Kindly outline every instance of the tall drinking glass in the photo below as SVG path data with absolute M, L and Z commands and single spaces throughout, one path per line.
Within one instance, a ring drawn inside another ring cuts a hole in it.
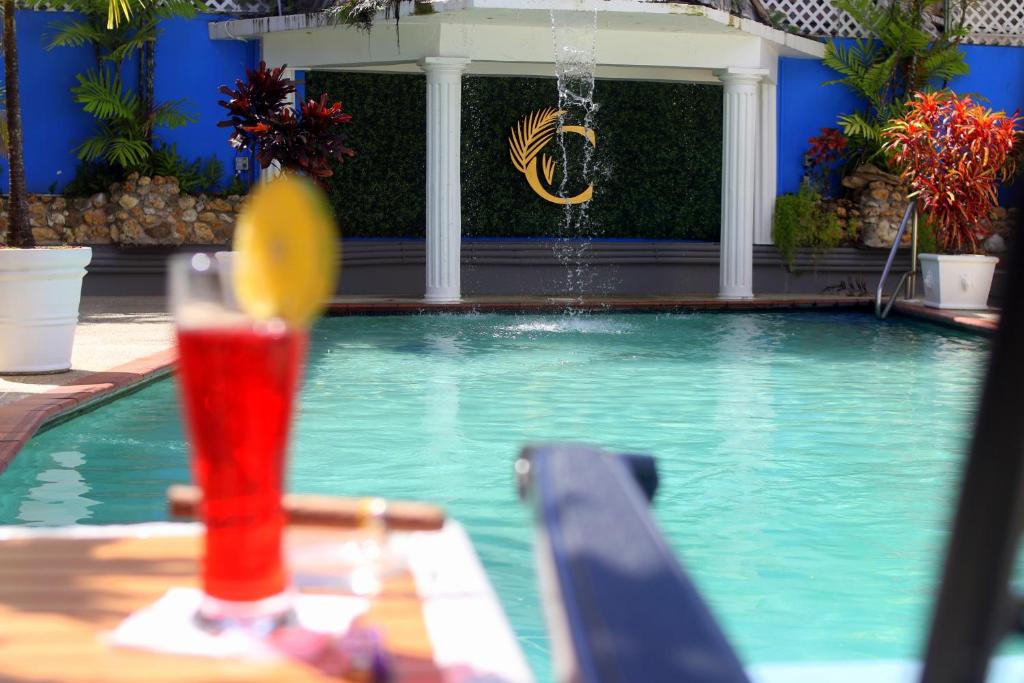
M 231 263 L 200 254 L 175 256 L 170 263 L 170 296 L 177 330 L 180 396 L 190 442 L 193 475 L 204 496 L 200 515 L 206 526 L 201 578 L 204 595 L 197 620 L 212 631 L 235 625 L 266 632 L 288 621 L 292 613 L 289 581 L 282 555 L 284 516 L 281 504 L 290 423 L 308 338 L 307 330 L 290 327 L 280 320 L 254 321 L 236 308 L 230 276 Z

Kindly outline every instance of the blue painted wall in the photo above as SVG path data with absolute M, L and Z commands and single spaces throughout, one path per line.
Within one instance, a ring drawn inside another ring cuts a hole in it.
M 60 188 L 73 177 L 76 161 L 72 151 L 92 130 L 92 120 L 73 100 L 69 90 L 76 84 L 75 73 L 86 70 L 94 62 L 90 48 L 63 48 L 47 52 L 44 48 L 48 36 L 54 32 L 50 25 L 69 19 L 70 14 L 65 12 L 39 12 L 20 10 L 16 12 L 16 32 L 18 48 L 26 174 L 29 191 L 46 192 L 53 184 Z M 8 184 L 7 168 L 4 162 L 0 185 L 6 193 Z
M 214 41 L 209 39 L 207 24 L 212 21 L 224 20 L 223 15 L 206 15 L 193 20 L 177 19 L 163 22 L 155 56 L 156 69 L 155 96 L 157 102 L 184 98 L 188 101 L 187 110 L 196 117 L 196 123 L 172 130 L 159 132 L 159 137 L 163 142 L 176 144 L 178 153 L 186 158 L 203 157 L 216 153 L 223 163 L 226 173 L 232 173 L 235 153 L 228 144 L 229 129 L 216 127 L 217 122 L 225 117 L 226 111 L 216 103 L 225 97 L 217 91 L 221 85 L 233 85 L 235 80 L 244 77 L 246 68 L 254 67 L 258 59 L 258 41 Z
M 810 137 L 818 134 L 822 127 L 836 127 L 837 116 L 857 109 L 859 102 L 843 85 L 822 86 L 824 82 L 837 78 L 838 74 L 817 61 L 783 57 L 780 61 L 778 105 L 779 131 L 778 187 L 780 193 L 795 192 L 799 187 L 803 172 L 802 161 Z M 950 86 L 960 94 L 972 93 L 987 98 L 989 107 L 1010 112 L 1024 108 L 1024 48 L 985 46 L 964 46 L 971 73 L 954 81 Z
M 22 111 L 25 141 L 26 173 L 29 192 L 43 192 L 60 188 L 72 179 L 78 161 L 73 151 L 93 129 L 94 120 L 73 101 L 70 89 L 76 84 L 75 73 L 86 71 L 94 65 L 91 48 L 57 48 L 51 51 L 44 49 L 54 31 L 53 25 L 74 16 L 69 13 L 20 10 L 16 14 Z M 157 46 L 155 92 L 157 101 L 182 98 L 187 100 L 186 109 L 196 116 L 197 122 L 179 129 L 158 132 L 158 139 L 168 143 L 176 143 L 179 154 L 187 158 L 216 154 L 223 162 L 226 175 L 232 171 L 234 153 L 227 143 L 227 130 L 215 127 L 223 110 L 217 106 L 219 84 L 232 84 L 256 58 L 258 47 L 256 42 L 212 41 L 208 38 L 207 23 L 224 17 L 209 14 L 190 21 L 174 20 L 164 22 Z M 5 163 L 0 178 L 0 190 L 6 193 L 8 181 Z M 134 82 L 136 70 L 131 65 L 124 72 L 124 79 Z

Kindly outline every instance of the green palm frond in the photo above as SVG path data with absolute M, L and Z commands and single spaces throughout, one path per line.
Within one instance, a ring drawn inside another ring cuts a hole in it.
M 73 21 L 60 24 L 54 24 L 50 27 L 59 31 L 54 34 L 44 49 L 51 50 L 58 47 L 78 47 L 95 43 L 102 43 L 106 37 L 103 31 L 87 21 Z
M 869 120 L 861 113 L 856 112 L 851 114 L 840 116 L 838 120 L 844 134 L 849 138 L 870 143 L 880 143 L 882 139 L 881 133 L 882 129 L 881 123 L 873 122 Z
M 152 22 L 153 29 L 139 30 L 132 35 L 125 38 L 104 57 L 105 60 L 115 63 L 119 63 L 124 61 L 136 52 L 141 50 L 152 38 L 151 32 L 155 29 L 156 21 Z
M 85 111 L 101 119 L 123 118 L 128 119 L 137 117 L 139 112 L 139 97 L 134 93 L 123 89 L 120 77 L 105 70 L 91 70 L 84 74 L 76 74 L 79 85 L 72 88 L 71 92 L 75 95 L 75 101 L 83 105 Z
M 964 58 L 963 53 L 955 50 L 933 50 L 926 54 L 921 63 L 921 69 L 922 73 L 933 79 L 940 79 L 944 81 L 948 81 L 958 76 L 966 75 L 970 69 Z M 923 83 L 919 85 L 923 87 L 927 84 Z
M 94 135 L 87 139 L 75 150 L 80 159 L 87 162 L 102 160 L 110 164 L 118 166 L 126 170 L 137 168 L 145 162 L 151 153 L 151 147 L 145 140 L 137 137 L 130 137 L 123 135 L 123 131 L 116 130 L 109 126 L 101 126 Z
M 86 139 L 76 150 L 78 158 L 84 161 L 91 162 L 104 157 L 107 147 L 107 141 L 104 136 L 98 135 Z
M 149 126 L 158 127 L 177 128 L 197 121 L 197 118 L 192 114 L 184 112 L 184 108 L 187 103 L 185 99 L 178 99 L 165 102 L 154 108 Z
M 148 157 L 151 151 L 150 145 L 144 140 L 136 140 L 124 138 L 114 138 L 108 142 L 105 158 L 109 163 L 128 169 L 141 165 Z

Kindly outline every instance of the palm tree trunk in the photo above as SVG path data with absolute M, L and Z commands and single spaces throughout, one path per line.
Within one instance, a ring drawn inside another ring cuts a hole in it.
M 145 78 L 142 89 L 143 103 L 143 114 L 146 118 L 148 125 L 146 129 L 146 141 L 151 147 L 153 142 L 153 133 L 152 118 L 155 104 L 154 95 L 155 80 L 154 76 L 155 68 L 155 29 L 154 37 L 145 42 L 143 57 L 146 66 L 144 70 Z
M 25 175 L 18 74 L 18 62 L 15 27 L 15 0 L 3 0 L 3 52 L 5 73 L 6 101 L 6 108 L 9 142 L 8 160 L 9 168 L 8 232 L 7 241 L 10 246 L 27 248 L 34 247 L 35 243 L 28 221 Z

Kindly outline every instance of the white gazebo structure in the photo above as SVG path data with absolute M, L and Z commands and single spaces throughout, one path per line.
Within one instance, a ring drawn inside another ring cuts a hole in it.
M 223 40 L 260 39 L 263 59 L 270 65 L 287 64 L 291 70 L 319 70 L 424 73 L 427 80 L 426 302 L 444 303 L 460 300 L 461 200 L 460 167 L 461 77 L 467 75 L 551 77 L 555 76 L 551 11 L 596 12 L 596 78 L 682 82 L 722 83 L 724 96 L 723 163 L 719 296 L 727 299 L 753 297 L 752 266 L 753 244 L 771 244 L 771 221 L 776 191 L 777 89 L 779 56 L 822 58 L 824 45 L 704 6 L 631 0 L 436 0 L 405 8 L 397 27 L 380 16 L 371 32 L 331 24 L 318 15 L 294 15 L 210 23 L 210 38 Z

